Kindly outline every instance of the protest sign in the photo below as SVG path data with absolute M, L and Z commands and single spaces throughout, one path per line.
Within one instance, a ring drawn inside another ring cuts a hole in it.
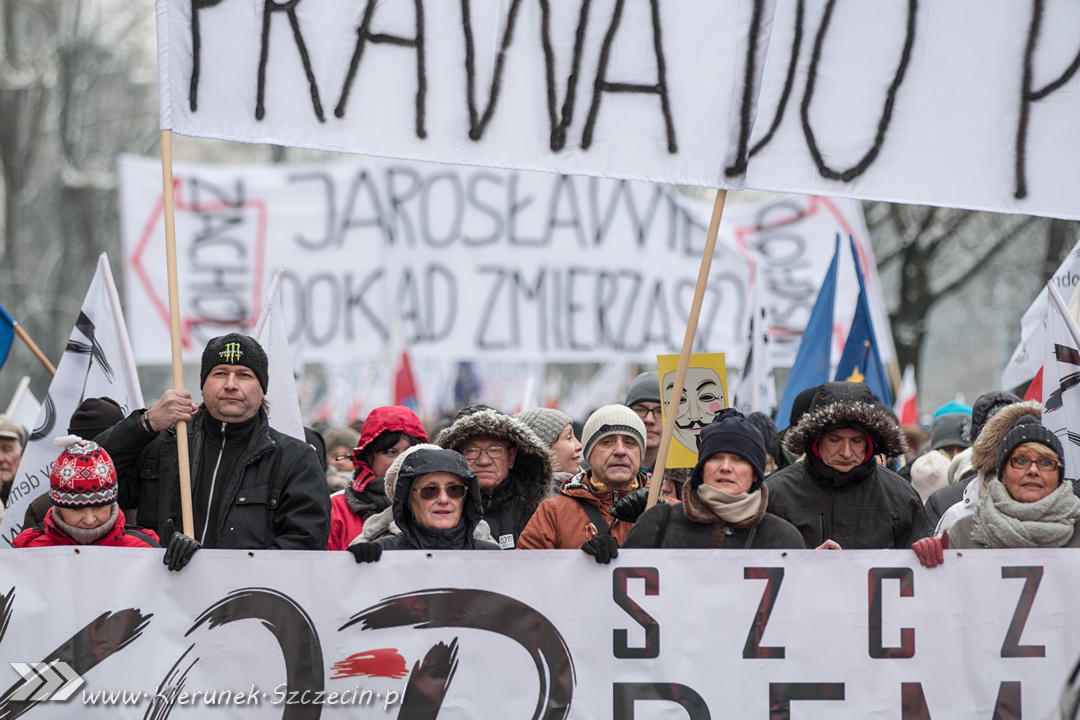
M 346 552 L 200 551 L 183 571 L 171 574 L 161 563 L 162 551 L 87 547 L 0 550 L 0 617 L 11 617 L 1 644 L 0 716 L 9 717 L 26 708 L 10 698 L 25 690 L 72 691 L 68 700 L 42 699 L 27 718 L 153 718 L 185 716 L 335 718 L 435 717 L 544 719 L 678 717 L 801 718 L 1046 718 L 1080 648 L 1080 627 L 1071 619 L 1080 584 L 1076 553 L 1071 550 L 947 551 L 943 568 L 921 568 L 910 551 L 866 551 L 624 550 L 611 565 L 599 565 L 580 551 L 386 552 L 377 564 L 358 566 Z M 57 660 L 64 683 L 22 678 L 10 663 L 26 665 Z

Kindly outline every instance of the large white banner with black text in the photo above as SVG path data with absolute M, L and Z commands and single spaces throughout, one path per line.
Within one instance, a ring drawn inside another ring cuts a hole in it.
M 250 717 L 309 719 L 324 717 L 517 719 L 740 718 L 862 720 L 873 718 L 975 720 L 1046 717 L 1080 650 L 1080 627 L 1073 618 L 1080 587 L 1080 554 L 1070 550 L 948 552 L 944 566 L 926 571 L 908 551 L 625 551 L 608 567 L 577 551 L 386 553 L 377 565 L 357 565 L 347 553 L 201 551 L 180 574 L 166 572 L 159 550 L 49 548 L 0 552 L 0 717 L 14 718 L 27 708 L 12 698 L 45 696 L 25 713 L 27 720 L 83 718 Z
M 186 135 L 460 164 L 733 188 L 741 187 L 1080 218 L 1080 144 L 1071 142 L 1080 105 L 1077 68 L 1079 5 L 1073 0 L 880 0 L 860 3 L 831 0 L 580 0 L 573 2 L 502 0 L 341 2 L 326 0 L 295 2 L 158 0 L 161 127 Z
M 275 268 L 282 267 L 281 304 L 290 342 L 308 363 L 385 359 L 398 309 L 406 338 L 415 359 L 496 360 L 527 362 L 655 362 L 656 355 L 680 351 L 713 203 L 693 200 L 659 184 L 370 159 L 313 165 L 202 165 L 178 163 L 174 167 L 182 342 L 186 361 L 197 362 L 206 340 L 231 328 L 251 331 Z M 875 310 L 874 320 L 886 363 L 893 358 L 891 337 L 860 205 L 855 201 L 802 196 L 771 196 L 755 202 L 732 201 L 726 209 L 699 324 L 696 352 L 725 352 L 734 364 L 743 358 L 750 283 L 756 278 L 769 315 L 771 365 L 790 366 L 831 257 L 835 234 L 854 235 Z M 159 161 L 125 156 L 120 164 L 126 307 L 138 363 L 168 364 L 170 344 Z M 850 253 L 845 253 L 838 284 L 835 338 L 841 348 L 853 315 L 858 287 Z

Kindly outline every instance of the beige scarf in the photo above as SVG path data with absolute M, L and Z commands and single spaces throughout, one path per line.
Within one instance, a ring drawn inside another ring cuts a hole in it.
M 62 519 L 59 508 L 54 506 L 52 509 L 54 522 L 57 528 L 81 545 L 93 544 L 107 535 L 114 528 L 118 518 L 118 505 L 115 501 L 111 507 L 111 512 L 109 518 L 99 526 L 92 528 L 81 528 L 70 525 Z
M 736 524 L 751 519 L 757 515 L 762 499 L 761 488 L 751 493 L 744 492 L 734 496 L 728 494 L 703 482 L 697 489 L 698 495 L 709 507 L 715 514 L 729 524 Z

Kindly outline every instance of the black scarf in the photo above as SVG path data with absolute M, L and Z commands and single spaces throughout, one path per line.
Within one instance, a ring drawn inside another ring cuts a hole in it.
M 468 529 L 464 511 L 456 527 L 448 530 L 428 528 L 417 523 L 410 512 L 404 522 L 404 527 L 400 528 L 403 534 L 412 546 L 418 549 L 473 549 L 475 545 L 473 537 Z
M 381 478 L 373 478 L 366 483 L 363 490 L 358 492 L 353 486 L 347 487 L 344 491 L 346 502 L 351 511 L 365 520 L 389 507 L 391 503 L 385 492 L 385 480 Z

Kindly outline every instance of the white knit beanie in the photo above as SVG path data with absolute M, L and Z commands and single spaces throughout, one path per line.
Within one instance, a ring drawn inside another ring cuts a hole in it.
M 587 419 L 582 432 L 582 438 L 584 442 L 583 457 L 589 462 L 592 450 L 600 439 L 607 436 L 618 434 L 626 435 L 634 438 L 638 443 L 643 454 L 645 450 L 645 438 L 646 430 L 643 422 L 634 411 L 624 405 L 608 405 L 598 409 Z

